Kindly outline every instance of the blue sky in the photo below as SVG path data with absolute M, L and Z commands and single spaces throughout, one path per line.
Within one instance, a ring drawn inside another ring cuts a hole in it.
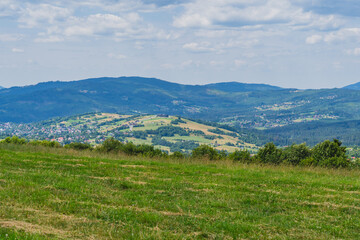
M 106 76 L 134 76 L 155 77 L 169 81 L 187 84 L 202 84 L 218 82 L 234 81 L 252 83 L 265 83 L 284 87 L 305 88 L 325 88 L 340 87 L 360 81 L 360 1 L 352 0 L 207 0 L 89 0 L 81 1 L 59 0 L 21 0 L 0 0 L 0 85 L 7 87 L 34 84 L 39 82 L 59 80 L 64 81 Z

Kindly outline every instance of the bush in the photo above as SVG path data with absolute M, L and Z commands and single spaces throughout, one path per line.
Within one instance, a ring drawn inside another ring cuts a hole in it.
M 309 158 L 302 159 L 299 164 L 301 166 L 315 166 L 317 165 L 317 161 L 312 157 L 307 157 Z
M 167 155 L 164 153 L 160 150 L 159 149 L 155 149 L 153 146 L 144 144 L 140 145 L 136 145 L 131 142 L 124 144 L 117 140 L 113 138 L 108 138 L 110 139 L 105 140 L 102 145 L 101 145 L 96 148 L 98 151 L 105 152 L 122 152 L 128 155 L 141 155 L 151 157 L 159 156 L 160 157 Z
M 171 124 L 176 125 L 180 123 L 187 123 L 184 121 L 179 117 L 177 117 L 177 119 L 171 121 Z
M 269 142 L 271 143 L 267 143 L 264 147 L 259 149 L 258 153 L 256 156 L 261 163 L 266 163 L 277 164 L 281 163 L 282 159 L 282 150 L 278 149 L 274 144 L 275 143 Z
M 319 162 L 319 166 L 323 167 L 334 168 L 345 168 L 349 166 L 350 165 L 350 161 L 348 159 L 341 157 L 331 157 L 333 158 L 329 158 L 322 160 L 323 161 Z
M 328 140 L 318 144 L 314 147 L 312 151 L 312 155 L 315 160 L 319 166 L 333 167 L 337 168 L 347 164 L 347 166 L 350 164 L 346 156 L 346 147 L 342 147 L 342 142 L 336 139 L 335 138 L 332 142 Z
M 170 155 L 172 158 L 179 159 L 183 159 L 187 156 L 186 155 L 179 151 L 174 151 L 176 152 L 172 152 L 174 153 Z
M 16 136 L 12 136 L 14 137 L 8 137 L 1 141 L 0 142 L 1 143 L 6 143 L 17 144 L 22 145 L 27 143 L 27 140 L 23 138 L 20 138 Z
M 92 150 L 93 148 L 90 144 L 86 143 L 75 142 L 73 143 L 72 143 L 65 145 L 65 148 L 73 149 L 78 150 Z
M 120 150 L 123 145 L 124 144 L 114 138 L 111 138 L 107 139 L 100 145 L 95 149 L 102 152 L 115 152 L 120 151 Z
M 311 156 L 311 150 L 307 147 L 305 143 L 297 145 L 295 144 L 294 144 L 289 147 L 288 147 L 283 150 L 283 154 L 282 156 L 283 162 L 288 163 L 293 165 L 297 165 L 303 160 Z
M 229 159 L 234 160 L 232 161 L 237 161 L 245 163 L 250 163 L 251 161 L 250 152 L 246 150 L 240 150 L 242 151 L 237 150 L 236 151 L 228 155 Z
M 195 158 L 205 158 L 211 160 L 216 160 L 221 159 L 221 156 L 218 151 L 210 146 L 206 145 L 200 145 L 200 146 L 192 150 L 192 157 Z
M 30 141 L 29 143 L 30 145 L 39 146 L 49 147 L 54 148 L 58 148 L 62 147 L 60 143 L 55 141 L 41 140 L 36 140 L 34 141 Z

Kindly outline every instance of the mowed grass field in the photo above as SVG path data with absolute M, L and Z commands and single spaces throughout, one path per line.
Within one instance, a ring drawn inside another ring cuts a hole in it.
M 360 172 L 356 170 L 337 170 L 266 166 L 237 164 L 230 162 L 211 162 L 199 160 L 180 160 L 150 159 L 110 155 L 99 155 L 95 153 L 8 145 L 0 145 L 0 239 L 360 239 Z

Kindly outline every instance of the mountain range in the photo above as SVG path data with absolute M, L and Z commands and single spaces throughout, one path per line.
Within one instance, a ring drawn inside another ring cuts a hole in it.
M 254 129 L 256 137 L 256 143 L 269 140 L 285 145 L 295 142 L 315 140 L 319 142 L 325 137 L 344 137 L 352 143 L 360 142 L 355 136 L 360 135 L 358 128 L 360 124 L 360 83 L 347 86 L 343 88 L 308 90 L 289 89 L 263 84 L 249 84 L 234 82 L 219 83 L 203 85 L 186 85 L 169 82 L 153 78 L 131 77 L 122 77 L 118 78 L 97 78 L 67 82 L 47 82 L 29 86 L 6 88 L 0 89 L 0 122 L 28 123 L 41 121 L 56 117 L 61 117 L 94 112 L 102 112 L 128 114 L 167 114 L 230 125 L 237 129 Z
M 30 122 L 37 121 L 59 116 L 65 116 L 90 112 L 111 112 L 134 113 L 168 113 L 196 117 L 207 114 L 214 108 L 221 108 L 235 104 L 228 94 L 235 95 L 250 92 L 272 91 L 281 89 L 281 88 L 263 84 L 247 84 L 234 82 L 204 85 L 185 85 L 168 82 L 152 78 L 130 77 L 121 77 L 119 78 L 101 78 L 67 82 L 46 82 L 35 85 L 22 87 L 14 87 L 0 90 L 0 122 Z
M 302 121 L 309 118 L 322 119 L 360 119 L 360 91 L 357 91 L 359 85 L 351 85 L 342 89 L 301 90 L 281 88 L 264 84 L 249 84 L 233 82 L 199 85 L 186 85 L 169 82 L 153 78 L 131 77 L 122 77 L 118 78 L 98 78 L 67 82 L 47 82 L 29 86 L 0 89 L 0 122 L 31 122 L 49 119 L 53 117 L 66 116 L 91 112 L 115 112 L 136 114 L 140 113 L 155 114 L 162 113 L 222 122 L 242 122 L 246 127 L 246 122 L 258 123 L 259 127 L 274 127 L 277 120 L 280 125 L 287 125 L 289 121 Z
M 343 87 L 344 89 L 359 90 L 360 90 L 360 82 L 353 84 Z

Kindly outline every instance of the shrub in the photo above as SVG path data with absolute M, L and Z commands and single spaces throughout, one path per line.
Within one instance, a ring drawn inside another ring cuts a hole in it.
M 11 136 L 13 137 L 8 137 L 1 141 L 0 143 L 6 143 L 17 144 L 22 145 L 27 143 L 27 140 L 23 138 L 20 138 L 16 136 Z
M 300 166 L 315 166 L 317 165 L 317 161 L 312 157 L 307 157 L 309 158 L 302 159 L 299 163 Z
M 206 145 L 201 145 L 196 148 L 192 150 L 192 157 L 195 158 L 205 158 L 211 160 L 217 160 L 221 158 L 221 156 L 218 151 L 210 146 Z
M 237 161 L 245 163 L 250 163 L 251 161 L 250 152 L 246 150 L 240 150 L 242 151 L 237 150 L 236 151 L 228 155 L 229 159 L 234 160 L 232 161 Z
M 314 158 L 318 165 L 323 166 L 329 167 L 333 167 L 337 168 L 347 164 L 347 166 L 349 165 L 349 161 L 347 160 L 346 153 L 346 147 L 342 147 L 342 142 L 336 139 L 335 138 L 332 142 L 328 140 L 318 144 L 313 148 L 312 153 L 313 158 Z
M 187 156 L 186 155 L 179 151 L 174 151 L 176 152 L 172 152 L 174 153 L 170 155 L 172 158 L 179 159 L 183 159 Z
M 90 144 L 86 143 L 85 143 L 76 142 L 72 143 L 65 145 L 65 148 L 73 149 L 78 150 L 92 150 L 93 148 Z
M 267 143 L 264 147 L 259 149 L 258 153 L 256 156 L 261 163 L 266 163 L 277 164 L 281 163 L 282 159 L 281 160 L 282 154 L 282 150 L 278 149 L 274 144 L 275 143 L 269 142 L 271 143 Z
M 345 168 L 349 166 L 350 165 L 350 161 L 348 159 L 341 157 L 333 157 L 325 159 L 320 162 L 319 161 L 319 166 L 331 168 Z
M 55 141 L 41 140 L 33 140 L 35 141 L 30 141 L 29 143 L 30 145 L 39 146 L 49 147 L 54 148 L 58 148 L 62 147 L 60 143 Z
M 120 151 L 120 150 L 123 145 L 124 144 L 114 138 L 111 138 L 107 139 L 100 145 L 95 149 L 102 152 L 113 152 Z
M 305 143 L 297 145 L 295 144 L 294 144 L 289 147 L 288 147 L 283 150 L 283 154 L 282 156 L 283 162 L 288 163 L 293 165 L 297 165 L 303 160 L 311 156 L 311 150 L 307 147 Z
M 120 149 L 121 151 L 128 155 L 137 155 L 137 149 L 136 145 L 131 142 L 128 143 L 124 144 L 120 147 Z
M 167 154 L 158 149 L 155 149 L 153 146 L 144 144 L 140 145 L 136 145 L 131 142 L 125 144 L 113 138 L 110 138 L 106 140 L 101 145 L 96 148 L 96 150 L 103 152 L 122 152 L 128 155 L 141 155 L 151 157 L 160 156 L 164 156 Z
M 160 149 L 155 149 L 154 146 L 145 144 L 139 145 L 135 145 L 132 143 L 128 143 L 124 145 L 125 150 L 126 148 L 127 145 L 131 145 L 131 151 L 127 153 L 128 152 L 124 151 L 126 153 L 130 155 L 137 155 L 141 154 L 141 155 L 149 157 L 153 157 L 157 156 L 159 157 L 167 155 L 168 154 L 163 153 Z

